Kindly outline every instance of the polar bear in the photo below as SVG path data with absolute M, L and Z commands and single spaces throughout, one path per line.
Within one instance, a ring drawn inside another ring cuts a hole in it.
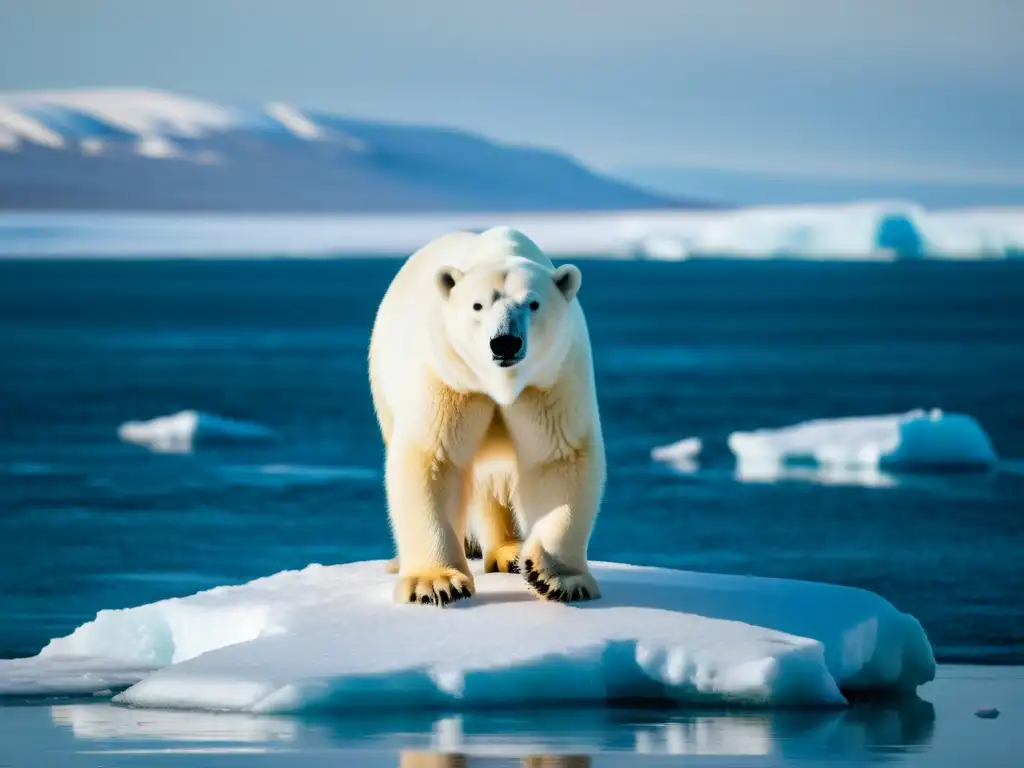
M 536 244 L 520 231 L 498 226 L 481 233 L 456 232 L 438 237 L 410 256 L 396 274 L 381 301 L 374 321 L 369 350 L 369 374 L 372 396 L 386 450 L 385 483 L 389 516 L 398 556 L 389 569 L 398 573 L 395 601 L 441 605 L 473 595 L 476 586 L 468 566 L 465 543 L 472 529 L 481 544 L 485 572 L 523 572 L 530 589 L 539 598 L 564 602 L 599 598 L 600 592 L 587 563 L 589 538 L 600 507 L 606 478 L 606 462 L 587 323 L 577 296 L 583 276 L 571 263 L 556 268 Z

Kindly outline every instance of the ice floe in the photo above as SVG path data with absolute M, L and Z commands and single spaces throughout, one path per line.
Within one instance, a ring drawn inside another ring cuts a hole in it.
M 276 436 L 273 431 L 261 425 L 192 410 L 187 410 L 146 421 L 129 421 L 118 427 L 118 436 L 124 442 L 136 444 L 160 453 L 188 453 L 201 444 L 264 442 L 274 440 Z
M 606 563 L 592 564 L 604 594 L 600 600 L 569 606 L 538 601 L 527 593 L 521 575 L 481 573 L 475 561 L 477 596 L 444 609 L 393 604 L 393 581 L 382 560 L 335 566 L 316 566 L 129 609 L 104 611 L 66 637 L 53 640 L 35 658 L 0 662 L 0 694 L 81 693 L 128 686 L 115 700 L 133 706 L 280 713 L 323 708 L 533 706 L 539 701 L 605 702 L 643 699 L 691 704 L 771 706 L 846 704 L 844 692 L 862 689 L 911 690 L 933 678 L 936 662 L 921 624 L 872 592 L 820 583 L 698 573 Z
M 918 409 L 901 414 L 814 420 L 779 429 L 763 429 L 751 432 L 733 432 L 727 443 L 739 462 L 748 465 L 819 465 L 837 467 L 852 467 L 921 469 L 953 467 L 986 467 L 995 464 L 998 458 L 988 435 L 976 420 L 968 415 Z

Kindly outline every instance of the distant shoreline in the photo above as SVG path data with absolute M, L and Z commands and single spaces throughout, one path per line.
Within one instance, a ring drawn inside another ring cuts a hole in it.
M 522 229 L 552 255 L 679 261 L 691 258 L 803 259 L 891 261 L 904 258 L 969 259 L 1003 259 L 1024 255 L 1024 207 L 979 208 L 932 211 L 907 203 L 882 201 L 841 205 L 769 206 L 713 211 L 653 209 L 573 212 L 480 212 L 336 214 L 182 213 L 0 211 L 0 257 L 167 257 L 284 256 L 333 257 L 408 254 L 439 234 L 458 229 L 481 230 L 499 223 Z

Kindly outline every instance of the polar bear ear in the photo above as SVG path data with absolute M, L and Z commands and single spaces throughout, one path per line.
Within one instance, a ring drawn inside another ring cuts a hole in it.
M 582 277 L 581 271 L 574 265 L 568 263 L 557 268 L 552 275 L 556 286 L 566 299 L 567 301 L 571 301 L 576 295 L 581 287 Z
M 463 273 L 458 269 L 451 267 L 443 267 L 437 272 L 435 280 L 438 288 L 443 298 L 447 299 L 451 291 L 459 280 L 463 277 Z

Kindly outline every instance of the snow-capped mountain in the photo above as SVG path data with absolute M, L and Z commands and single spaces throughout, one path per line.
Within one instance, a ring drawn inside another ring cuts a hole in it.
M 386 124 L 306 111 L 279 102 L 253 107 L 221 104 L 176 94 L 144 89 L 102 89 L 0 94 L 0 208 L 28 210 L 319 211 L 353 212 L 430 211 L 538 211 L 704 207 L 700 202 L 672 200 L 593 173 L 566 156 L 535 148 L 504 145 L 461 131 L 443 128 Z

